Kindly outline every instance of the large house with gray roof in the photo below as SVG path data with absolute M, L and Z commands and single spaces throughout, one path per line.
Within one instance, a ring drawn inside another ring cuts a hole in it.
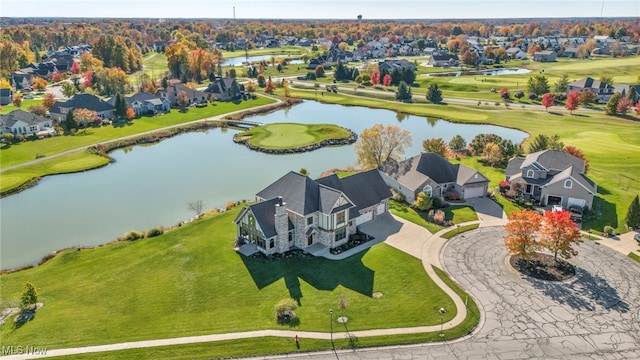
M 170 112 L 170 104 L 169 100 L 149 93 L 144 92 L 142 93 L 137 93 L 131 96 L 125 98 L 125 100 L 129 106 L 135 111 L 136 116 L 150 115 L 166 113 Z M 114 96 L 106 101 L 115 108 L 116 96 Z
M 50 112 L 52 118 L 60 123 L 69 111 L 73 111 L 76 109 L 86 109 L 95 111 L 97 116 L 103 119 L 112 119 L 115 115 L 115 107 L 97 96 L 90 94 L 76 94 L 65 101 L 58 101 L 51 107 Z
M 521 157 L 514 158 L 509 161 L 506 171 L 506 179 L 510 182 L 512 187 L 517 186 L 521 188 L 525 200 L 537 202 L 543 206 L 559 205 L 566 209 L 573 206 L 591 208 L 593 204 L 593 198 L 597 191 L 597 185 L 585 175 L 585 161 L 570 154 L 557 150 L 543 150 Z
M 424 192 L 432 198 L 444 199 L 446 197 L 456 197 L 464 199 L 486 196 L 489 181 L 485 176 L 473 169 L 461 164 L 452 164 L 438 154 L 431 152 L 425 152 L 402 161 L 398 161 L 391 159 L 387 160 L 379 169 L 384 180 L 388 186 L 403 195 L 407 202 L 413 203 L 420 192 Z
M 43 133 L 55 135 L 56 133 L 53 127 L 51 120 L 23 110 L 15 110 L 7 114 L 0 114 L 0 134 L 5 133 L 11 133 L 15 135 L 29 135 Z
M 288 173 L 256 194 L 256 203 L 245 207 L 233 221 L 237 226 L 237 237 L 247 243 L 254 245 L 258 251 L 268 255 L 299 249 L 314 253 L 339 246 L 347 242 L 350 235 L 357 233 L 358 226 L 388 212 L 388 203 L 392 194 L 377 170 L 370 170 L 340 179 L 335 174 L 315 180 L 295 172 Z
M 615 87 L 607 83 L 594 79 L 590 77 L 585 78 L 572 82 L 567 85 L 567 94 L 574 90 L 581 92 L 589 90 L 595 94 L 595 98 L 596 102 L 604 103 L 608 102 L 610 98 L 616 91 Z

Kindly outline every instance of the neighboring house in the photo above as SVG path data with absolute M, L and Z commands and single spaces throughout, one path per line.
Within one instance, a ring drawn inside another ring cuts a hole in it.
M 525 158 L 520 157 L 509 160 L 506 172 L 506 179 L 510 182 L 512 187 L 520 186 L 525 200 L 537 202 L 544 206 L 561 205 L 564 209 L 574 206 L 591 208 L 593 204 L 593 198 L 597 190 L 596 184 L 585 175 L 585 161 L 562 151 L 554 150 L 544 150 L 527 155 Z
M 3 106 L 8 104 L 12 102 L 13 93 L 12 89 L 6 88 L 2 88 L 4 89 L 0 89 L 0 106 Z
M 177 100 L 177 96 L 181 91 L 185 92 L 189 101 L 189 105 L 194 104 L 207 102 L 207 94 L 203 92 L 193 89 L 187 87 L 181 84 L 174 85 L 170 85 L 165 89 L 161 89 L 156 92 L 156 95 L 163 99 L 168 99 L 171 106 L 175 107 L 179 107 Z
M 104 119 L 112 119 L 115 115 L 115 107 L 97 96 L 90 94 L 77 94 L 65 101 L 57 101 L 49 110 L 53 119 L 59 122 L 65 119 L 67 112 L 82 108 L 95 111 L 97 116 Z
M 568 84 L 567 89 L 567 94 L 574 90 L 582 92 L 588 90 L 592 92 L 596 95 L 596 102 L 604 103 L 608 102 L 609 98 L 615 93 L 615 87 L 606 83 L 594 79 L 589 77 L 585 78 Z
M 241 88 L 236 79 L 232 78 L 217 78 L 206 88 L 205 92 L 213 95 L 217 101 L 229 101 L 241 99 L 243 92 Z
M 506 50 L 506 56 L 511 59 L 527 60 L 527 54 L 518 47 L 511 47 Z
M 419 193 L 424 192 L 430 197 L 442 199 L 455 193 L 461 199 L 466 199 L 486 196 L 489 180 L 477 171 L 462 164 L 452 164 L 436 153 L 429 152 L 420 154 L 402 161 L 398 161 L 391 159 L 381 166 L 379 170 L 385 182 L 388 186 L 402 194 L 408 203 L 413 203 Z
M 416 65 L 406 59 L 399 59 L 397 60 L 386 60 L 378 62 L 378 67 L 380 71 L 386 70 L 390 72 L 396 69 L 400 70 L 406 68 L 408 68 L 415 72 Z
M 48 132 L 53 131 L 54 135 L 56 130 L 53 130 L 52 122 L 51 120 L 34 114 L 23 110 L 15 110 L 7 114 L 0 114 L 0 122 L 2 125 L 0 128 L 0 133 L 11 133 L 15 135 L 27 135 L 36 134 L 42 131 Z
M 579 50 L 577 47 L 567 47 L 563 50 L 562 55 L 563 57 L 572 58 L 578 58 Z
M 553 51 L 540 51 L 538 52 L 534 52 L 533 57 L 533 61 L 540 62 L 555 62 L 556 60 L 557 54 Z
M 427 64 L 436 67 L 455 67 L 459 66 L 459 59 L 457 55 L 440 52 L 432 54 Z
M 246 207 L 241 211 L 234 221 L 237 226 L 237 236 L 246 242 L 255 245 L 260 252 L 268 255 L 285 252 L 294 249 L 302 249 L 312 253 L 339 246 L 347 242 L 350 235 L 357 233 L 359 225 L 373 220 L 378 216 L 388 212 L 388 202 L 392 194 L 376 169 L 339 179 L 335 174 L 315 180 L 295 172 L 290 172 L 256 194 L 257 203 Z
M 24 89 L 30 88 L 33 83 L 35 75 L 32 68 L 25 68 L 20 70 L 12 72 L 11 77 L 11 83 L 14 88 L 19 90 Z
M 125 97 L 127 104 L 136 112 L 136 116 L 160 114 L 161 113 L 166 113 L 170 111 L 170 103 L 168 99 L 159 97 L 153 94 L 142 92 L 144 93 L 138 93 L 129 97 Z M 107 100 L 108 103 L 115 107 L 115 102 L 116 98 L 115 96 Z

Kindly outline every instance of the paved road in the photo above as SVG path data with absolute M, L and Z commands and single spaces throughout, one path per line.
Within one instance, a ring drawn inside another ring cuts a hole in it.
M 571 261 L 578 267 L 577 277 L 565 283 L 549 283 L 525 278 L 505 266 L 506 252 L 502 244 L 502 227 L 482 227 L 451 240 L 445 247 L 443 257 L 446 270 L 479 301 L 486 314 L 480 330 L 472 338 L 452 343 L 371 349 L 337 352 L 337 357 L 343 360 L 368 359 L 628 359 L 640 359 L 640 288 L 637 284 L 640 277 L 640 266 L 616 251 L 593 242 L 586 242 L 579 246 L 580 255 Z M 290 355 L 286 358 L 307 359 L 335 359 L 336 354 L 326 352 L 315 354 Z M 276 360 L 285 357 L 262 357 Z

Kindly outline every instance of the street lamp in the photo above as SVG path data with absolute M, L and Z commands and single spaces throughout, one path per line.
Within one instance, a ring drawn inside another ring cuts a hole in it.
M 330 319 L 330 336 L 332 347 L 335 347 L 333 342 L 332 329 L 332 316 L 333 310 L 331 309 L 329 309 Z
M 461 225 L 459 224 L 457 224 L 457 234 L 461 233 L 460 232 L 460 229 Z
M 441 328 L 440 337 L 444 337 L 443 329 L 444 315 L 446 312 L 447 311 L 443 308 L 440 308 L 439 311 L 441 315 Z

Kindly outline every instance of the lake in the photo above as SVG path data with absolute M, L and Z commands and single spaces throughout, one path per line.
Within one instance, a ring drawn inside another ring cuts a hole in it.
M 250 63 L 257 62 L 264 60 L 269 64 L 272 57 L 279 58 L 283 58 L 288 60 L 288 63 L 292 65 L 297 64 L 302 64 L 304 60 L 292 58 L 287 54 L 283 54 L 281 55 L 263 55 L 249 56 L 247 59 L 245 56 L 229 58 L 225 58 L 223 62 L 223 66 L 240 66 L 248 62 Z
M 117 161 L 105 167 L 85 172 L 46 177 L 35 187 L 0 200 L 1 239 L 0 248 L 0 267 L 7 269 L 33 263 L 52 251 L 71 246 L 92 246 L 109 242 L 131 229 L 143 231 L 155 226 L 176 224 L 193 216 L 186 204 L 191 201 L 203 200 L 206 208 L 223 207 L 226 202 L 254 198 L 254 194 L 289 171 L 305 167 L 315 178 L 328 169 L 355 166 L 356 158 L 353 145 L 320 149 L 312 152 L 287 155 L 269 155 L 252 151 L 231 141 L 235 130 L 214 129 L 207 132 L 197 132 L 180 135 L 155 144 L 118 150 L 109 154 Z M 262 122 L 334 123 L 351 129 L 357 133 L 378 123 L 397 125 L 413 134 L 413 145 L 404 153 L 408 158 L 420 152 L 423 139 L 440 137 L 448 141 L 456 134 L 462 135 L 468 142 L 478 133 L 493 133 L 517 143 L 526 138 L 527 134 L 517 130 L 488 125 L 458 124 L 411 115 L 398 115 L 394 111 L 323 104 L 312 101 L 306 101 L 291 108 L 256 116 L 250 120 Z

